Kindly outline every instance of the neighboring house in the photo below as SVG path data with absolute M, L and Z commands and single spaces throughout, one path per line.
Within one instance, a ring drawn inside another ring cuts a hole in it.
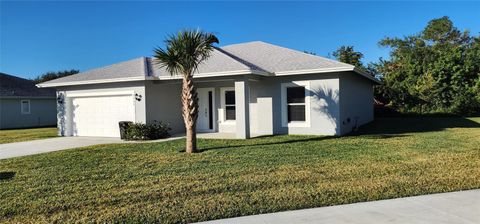
M 373 120 L 373 86 L 378 82 L 372 76 L 357 69 L 351 65 L 262 42 L 249 42 L 216 48 L 209 59 L 198 67 L 198 72 L 194 75 L 199 99 L 199 114 L 197 122 L 197 131 L 205 132 L 235 133 L 237 138 L 247 138 L 258 135 L 288 134 L 339 135 L 346 134 L 355 128 Z M 160 68 L 151 58 L 143 57 L 39 84 L 42 87 L 55 87 L 61 103 L 58 117 L 60 135 L 72 136 L 119 136 L 118 121 L 129 121 L 150 123 L 156 120 L 170 123 L 173 133 L 184 133 L 184 125 L 181 114 L 181 76 L 171 76 L 164 68 Z
M 34 127 L 55 126 L 57 122 L 56 107 L 56 95 L 54 89 L 41 89 L 37 87 L 33 81 L 1 73 L 0 74 L 0 129 L 8 129 Z

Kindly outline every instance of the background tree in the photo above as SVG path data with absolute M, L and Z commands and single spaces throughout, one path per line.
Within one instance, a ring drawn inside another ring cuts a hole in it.
M 194 84 L 193 75 L 199 65 L 208 58 L 214 49 L 213 44 L 219 42 L 216 36 L 210 33 L 206 33 L 199 30 L 187 30 L 179 32 L 176 36 L 172 35 L 165 41 L 166 45 L 166 49 L 158 48 L 154 49 L 154 56 L 158 65 L 165 68 L 172 75 L 182 75 L 182 93 L 181 97 L 182 105 L 182 114 L 186 129 L 186 152 L 191 153 L 197 151 L 196 142 L 196 123 L 198 115 L 198 100 L 196 88 Z
M 353 46 L 342 46 L 332 53 L 332 54 L 338 61 L 353 65 L 359 68 L 366 69 L 361 61 L 362 57 L 363 59 L 363 54 L 357 51 L 355 51 Z
M 38 76 L 32 80 L 36 83 L 46 82 L 47 81 L 63 77 L 79 73 L 79 70 L 71 69 L 72 70 L 68 70 L 53 72 L 47 72 Z
M 304 50 L 303 53 L 309 54 L 312 55 L 316 55 L 316 53 L 312 51 L 308 51 Z
M 435 112 L 465 114 L 478 114 L 480 110 L 480 95 L 479 91 L 480 69 L 480 48 L 479 37 L 472 37 L 468 31 L 459 31 L 448 17 L 431 20 L 421 33 L 400 38 L 386 38 L 380 41 L 380 45 L 391 49 L 389 60 L 381 60 L 376 65 L 375 69 L 381 74 L 381 78 L 384 84 L 378 87 L 376 92 L 377 97 L 385 99 L 391 106 L 403 112 L 409 112 L 430 113 Z

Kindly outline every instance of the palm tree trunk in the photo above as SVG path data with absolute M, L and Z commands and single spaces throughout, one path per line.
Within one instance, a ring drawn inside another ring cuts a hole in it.
M 186 152 L 189 153 L 195 152 L 197 148 L 196 145 L 196 123 L 198 115 L 198 98 L 196 89 L 193 82 L 193 76 L 189 74 L 184 76 L 182 84 L 182 114 L 184 121 L 186 129 Z

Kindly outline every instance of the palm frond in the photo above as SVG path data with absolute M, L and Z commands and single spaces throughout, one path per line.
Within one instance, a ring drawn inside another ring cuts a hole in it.
M 154 56 L 156 64 L 161 67 L 165 67 L 168 72 L 172 75 L 182 74 L 185 75 L 192 75 L 197 70 L 198 66 L 210 57 L 214 49 L 213 44 L 220 42 L 214 34 L 202 32 L 199 28 L 196 30 L 186 30 L 180 31 L 175 35 L 170 35 L 165 41 L 166 48 L 164 49 L 158 47 L 154 49 Z

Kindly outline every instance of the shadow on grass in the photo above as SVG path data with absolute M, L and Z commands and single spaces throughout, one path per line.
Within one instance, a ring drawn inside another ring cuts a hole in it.
M 294 143 L 305 142 L 318 141 L 336 138 L 338 138 L 338 136 L 316 136 L 318 137 L 304 138 L 300 139 L 296 139 L 281 141 L 260 143 L 250 144 L 229 145 L 206 148 L 201 148 L 197 151 L 199 152 L 203 152 L 211 150 L 221 150 L 234 148 L 247 147 L 261 146 L 278 145 L 289 144 Z M 272 136 L 262 136 L 253 138 L 254 139 L 259 139 L 271 137 Z M 243 141 L 246 143 L 252 143 L 249 141 Z
M 17 173 L 13 172 L 0 172 L 0 181 L 12 179 L 15 175 Z
M 396 138 L 407 137 L 411 135 L 401 134 L 376 134 L 374 135 L 363 135 L 362 138 L 367 139 L 385 139 Z M 348 136 L 358 136 L 354 133 L 350 135 Z
M 359 131 L 353 132 L 346 136 L 362 136 L 362 138 L 371 139 L 381 139 L 398 138 L 410 136 L 408 133 L 431 132 L 444 130 L 448 128 L 480 128 L 480 123 L 461 117 L 417 117 L 379 118 L 371 123 L 361 127 Z M 260 136 L 250 139 L 254 141 L 237 141 L 238 144 L 230 145 L 201 148 L 197 149 L 199 153 L 211 150 L 221 150 L 235 148 L 260 146 L 279 145 L 294 143 L 305 142 L 318 141 L 337 138 L 342 138 L 337 136 L 313 136 L 309 138 L 294 139 L 281 141 L 267 142 L 259 142 L 253 140 L 261 140 L 273 137 L 271 136 Z M 180 150 L 179 152 L 184 152 L 184 150 Z
M 359 131 L 350 134 L 355 136 L 362 135 L 381 135 L 385 136 L 400 135 L 407 133 L 412 133 L 427 132 L 440 131 L 444 130 L 448 128 L 480 128 L 480 123 L 470 120 L 466 118 L 458 117 L 400 117 L 396 118 L 381 118 L 375 119 L 375 121 L 371 123 L 361 127 Z

